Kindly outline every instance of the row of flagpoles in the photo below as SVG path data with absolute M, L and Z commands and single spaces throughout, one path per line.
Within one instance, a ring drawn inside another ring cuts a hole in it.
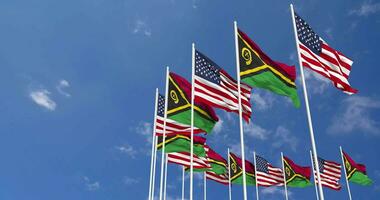
M 249 121 L 251 111 L 248 97 L 244 96 L 244 92 L 251 92 L 247 84 L 251 86 L 252 82 L 242 82 L 241 78 L 253 73 L 256 69 L 251 66 L 254 57 L 258 52 L 262 57 L 262 62 L 266 62 L 267 68 L 286 82 L 285 87 L 289 87 L 277 93 L 291 98 L 294 104 L 299 106 L 298 97 L 296 91 L 294 96 L 295 82 L 295 72 L 288 72 L 286 66 L 284 71 L 276 71 L 273 66 L 282 66 L 284 64 L 273 61 L 262 52 L 244 33 L 239 30 L 236 22 L 234 22 L 236 65 L 237 80 L 235 81 L 226 73 L 221 69 L 213 67 L 218 73 L 222 73 L 221 77 L 227 80 L 224 84 L 230 85 L 221 87 L 222 90 L 226 90 L 231 99 L 222 96 L 221 99 L 217 96 L 201 96 L 200 92 L 198 91 L 200 87 L 197 73 L 205 73 L 211 85 L 218 82 L 213 75 L 208 74 L 208 71 L 202 71 L 202 61 L 205 65 L 212 66 L 205 61 L 206 57 L 196 50 L 194 44 L 192 44 L 192 71 L 191 86 L 190 101 L 185 106 L 190 104 L 190 130 L 184 131 L 190 135 L 190 162 L 189 169 L 190 180 L 189 199 L 193 200 L 194 147 L 194 134 L 199 132 L 203 128 L 195 125 L 195 115 L 201 108 L 196 106 L 195 98 L 202 98 L 202 103 L 209 104 L 206 106 L 219 107 L 223 104 L 222 109 L 229 111 L 237 112 L 239 116 L 239 121 L 241 152 L 241 159 L 243 164 L 246 160 L 243 126 L 243 119 Z M 353 62 L 339 52 L 328 46 L 311 28 L 306 22 L 295 13 L 292 5 L 290 5 L 300 70 L 311 143 L 311 157 L 312 163 L 319 163 L 315 139 L 313 129 L 312 117 L 310 111 L 307 89 L 304 75 L 303 66 L 307 67 L 331 80 L 336 87 L 349 94 L 354 94 L 356 90 L 351 88 L 347 80 Z M 159 199 L 161 200 L 166 199 L 167 156 L 165 148 L 167 136 L 169 131 L 176 132 L 175 129 L 169 130 L 167 123 L 171 123 L 181 127 L 175 122 L 171 122 L 168 117 L 169 97 L 177 104 L 181 104 L 181 97 L 173 89 L 169 89 L 172 79 L 180 80 L 169 72 L 169 67 L 167 67 L 164 105 L 160 107 L 158 103 L 159 96 L 157 88 L 156 94 L 153 135 L 152 145 L 151 170 L 149 190 L 149 200 L 154 198 L 156 170 L 157 150 L 158 140 L 157 133 L 159 130 L 162 136 L 161 147 L 162 152 L 161 157 Z M 241 164 L 242 171 L 243 199 L 247 200 L 247 188 L 246 165 Z M 316 188 L 316 192 L 319 199 L 324 200 L 322 185 L 321 181 L 317 181 Z M 336 61 L 331 61 L 332 64 L 326 63 L 327 57 L 332 50 L 335 57 L 336 55 Z M 316 180 L 321 180 L 320 168 L 314 167 L 315 171 L 314 175 Z M 231 200 L 231 173 L 227 173 L 229 177 L 229 197 Z M 283 165 L 285 194 L 287 200 L 287 186 L 285 178 L 285 170 Z M 184 197 L 184 177 L 185 173 L 183 169 L 182 199 Z M 257 177 L 256 160 L 256 154 L 255 156 L 254 163 L 255 175 Z M 161 112 L 163 119 L 158 119 L 157 112 Z M 245 65 L 241 66 L 241 59 L 245 60 Z M 206 181 L 207 172 L 204 173 L 204 180 Z M 250 48 L 241 48 L 241 45 L 245 45 Z M 256 190 L 257 200 L 259 197 L 258 190 Z M 244 72 L 241 71 L 242 67 L 246 67 Z M 350 189 L 348 189 L 350 200 L 351 198 Z M 219 101 L 223 101 L 220 105 L 216 105 Z M 231 171 L 229 162 L 228 167 L 229 172 Z M 156 124 L 160 120 L 160 126 Z M 348 185 L 348 180 L 346 175 L 347 187 Z M 256 187 L 258 187 L 258 181 L 256 181 Z M 335 70 L 338 65 L 339 71 Z M 206 184 L 204 184 L 205 190 L 206 192 Z

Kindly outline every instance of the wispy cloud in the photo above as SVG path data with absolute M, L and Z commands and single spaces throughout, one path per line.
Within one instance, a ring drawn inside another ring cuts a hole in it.
M 152 123 L 146 122 L 140 122 L 136 128 L 135 129 L 136 132 L 141 135 L 145 137 L 146 137 L 147 142 L 150 144 L 152 143 L 152 136 L 153 132 L 152 127 Z
M 138 153 L 134 148 L 133 146 L 126 144 L 125 144 L 121 146 L 115 146 L 115 149 L 119 151 L 120 153 L 125 154 L 132 158 L 135 158 L 136 154 Z
M 308 69 L 305 69 L 304 72 L 305 79 L 307 80 L 307 84 L 309 89 L 314 94 L 321 94 L 325 93 L 326 89 L 330 86 L 331 86 L 331 81 L 317 73 L 314 72 Z M 302 78 L 298 77 L 298 80 L 301 81 L 301 79 Z
M 276 195 L 281 194 L 279 195 L 284 195 L 285 193 L 284 189 L 282 187 L 278 188 L 280 187 L 265 187 L 267 188 L 263 188 L 261 191 L 262 194 L 265 195 Z M 288 191 L 288 196 L 292 196 L 291 190 L 290 192 L 288 189 L 287 193 Z
M 30 91 L 29 95 L 32 100 L 38 105 L 48 110 L 53 111 L 55 110 L 57 105 L 56 102 L 51 99 L 49 90 L 44 89 L 36 89 L 38 90 L 34 90 Z
M 331 27 L 330 27 L 326 29 L 325 28 L 324 32 L 330 40 L 333 40 L 334 38 L 332 32 L 333 31 Z
M 100 189 L 100 183 L 97 181 L 94 182 L 90 181 L 90 179 L 86 176 L 84 176 L 83 179 L 85 184 L 86 190 L 91 191 L 95 191 L 99 189 Z
M 222 131 L 223 127 L 223 125 L 224 121 L 220 118 L 219 120 L 215 125 L 213 129 L 213 133 L 214 131 L 217 135 L 218 134 Z
M 269 135 L 270 135 L 270 131 L 267 130 L 258 125 L 253 123 L 248 123 L 250 124 L 244 124 L 244 130 L 245 134 L 246 134 L 251 137 L 257 139 L 264 140 L 268 139 Z
M 275 98 L 271 92 L 267 92 L 255 91 L 251 96 L 251 103 L 256 110 L 258 110 L 262 111 L 270 109 L 273 105 L 275 100 Z
M 289 148 L 293 151 L 296 151 L 299 141 L 296 136 L 295 136 L 286 128 L 282 126 L 278 126 L 280 127 L 277 127 L 276 131 L 273 137 L 273 141 L 272 146 L 276 148 L 287 147 L 291 147 Z
M 349 12 L 350 15 L 364 16 L 368 16 L 380 12 L 380 3 L 378 2 L 374 3 L 371 1 L 363 1 L 359 8 L 351 10 Z
M 368 133 L 374 135 L 380 135 L 380 130 L 379 128 L 380 122 L 374 120 L 370 115 L 371 111 L 380 109 L 380 101 L 367 97 L 359 96 L 355 96 L 351 96 L 347 98 L 341 103 L 341 107 L 335 116 L 333 117 L 331 125 L 328 128 L 328 132 L 334 134 L 347 134 L 353 132 L 354 130 L 364 133 Z
M 62 79 L 62 81 L 61 79 L 56 87 L 57 91 L 62 95 L 66 97 L 72 97 L 70 96 L 72 95 L 67 92 L 63 90 L 70 87 L 70 86 L 69 82 L 66 80 Z
M 134 34 L 142 34 L 148 37 L 150 37 L 152 34 L 151 28 L 147 25 L 146 21 L 145 21 L 141 19 L 137 19 L 134 24 L 134 26 L 132 32 Z
M 135 178 L 129 177 L 124 177 L 123 179 L 123 183 L 126 185 L 132 185 L 136 184 L 140 182 L 140 180 Z

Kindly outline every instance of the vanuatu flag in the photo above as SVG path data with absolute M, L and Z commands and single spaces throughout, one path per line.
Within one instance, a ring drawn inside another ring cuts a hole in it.
M 207 163 L 210 167 L 198 168 L 194 168 L 193 170 L 197 172 L 211 171 L 218 175 L 225 174 L 227 173 L 227 161 L 220 155 L 213 150 L 207 145 L 204 146 L 206 152 L 207 158 L 206 157 Z M 189 167 L 185 167 L 187 168 L 185 170 L 189 171 Z
M 169 78 L 169 84 L 168 107 L 167 114 L 168 118 L 184 124 L 191 125 L 191 84 L 187 80 L 180 76 L 174 73 L 170 73 Z M 194 126 L 205 131 L 208 133 L 210 133 L 218 119 L 213 109 L 207 105 L 199 102 L 195 102 L 194 109 Z
M 357 163 L 353 160 L 344 152 L 343 153 L 343 157 L 346 170 L 347 179 L 351 182 L 356 183 L 360 185 L 367 186 L 372 184 L 372 180 L 366 175 L 366 166 L 362 164 L 359 164 Z
M 242 162 L 241 158 L 240 158 L 235 155 L 236 154 L 230 153 L 229 158 L 230 162 L 231 176 L 230 174 L 231 179 L 231 183 L 238 184 L 243 184 L 243 175 L 242 177 L 243 171 L 242 166 Z M 246 181 L 247 185 L 255 185 L 254 165 L 250 162 L 249 161 L 245 161 L 246 175 Z
M 284 156 L 283 158 L 285 173 L 286 182 L 287 186 L 292 187 L 298 187 L 303 188 L 309 186 L 313 185 L 310 183 L 311 169 L 310 167 L 303 167 L 296 164 L 291 160 L 288 158 Z
M 190 152 L 191 138 L 190 136 L 184 135 L 175 135 L 171 136 L 166 136 L 165 141 L 165 152 L 167 153 L 180 152 Z M 202 137 L 198 136 L 194 136 L 194 140 L 193 142 L 194 146 L 193 148 L 194 154 L 200 157 L 202 157 L 206 156 L 206 152 L 205 151 L 204 146 L 206 139 Z M 162 148 L 163 144 L 163 136 L 157 136 L 158 138 L 157 149 L 159 150 Z
M 292 101 L 295 107 L 299 107 L 300 103 L 297 92 L 295 83 L 296 75 L 295 67 L 291 66 L 278 62 L 274 61 L 263 52 L 258 45 L 255 44 L 245 33 L 238 29 L 238 38 L 240 70 L 241 81 L 253 87 L 263 88 L 271 91 L 277 94 L 289 97 Z

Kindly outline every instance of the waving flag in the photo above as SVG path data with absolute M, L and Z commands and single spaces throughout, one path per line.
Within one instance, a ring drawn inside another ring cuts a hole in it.
M 371 185 L 372 184 L 372 180 L 367 176 L 366 167 L 365 165 L 356 163 L 347 153 L 343 152 L 343 158 L 346 170 L 347 178 L 349 181 L 360 185 L 367 186 Z
M 261 50 L 259 46 L 252 41 L 245 33 L 238 29 L 238 37 L 240 72 L 241 81 L 253 87 L 263 88 L 271 91 L 277 94 L 289 97 L 292 101 L 295 107 L 299 107 L 300 103 L 297 92 L 295 83 L 296 75 L 295 67 L 291 66 L 278 62 L 274 61 Z
M 348 79 L 353 61 L 338 51 L 329 46 L 320 36 L 316 34 L 310 26 L 298 15 L 294 12 L 298 39 L 297 42 L 299 47 L 302 65 L 311 69 L 317 73 L 331 80 L 336 88 L 337 88 L 348 94 L 352 94 L 357 93 L 357 90 L 351 87 L 348 81 Z
M 186 135 L 191 134 L 191 126 L 184 124 L 178 122 L 170 119 L 166 119 L 166 127 L 165 131 L 167 136 L 179 134 L 183 134 Z M 157 106 L 156 127 L 156 135 L 158 136 L 163 136 L 164 122 L 165 100 L 165 98 L 163 95 L 159 94 L 157 102 Z M 194 127 L 194 134 L 200 133 L 204 132 L 204 131 L 198 128 Z
M 194 87 L 195 93 L 195 99 L 201 101 L 205 103 L 225 110 L 229 112 L 239 112 L 238 91 L 238 86 L 236 81 L 225 71 L 216 64 L 210 59 L 198 51 L 195 51 L 195 83 Z M 243 116 L 246 121 L 249 122 L 252 113 L 250 101 L 251 89 L 248 85 L 241 84 L 241 99 L 243 111 Z
M 256 180 L 259 186 L 263 186 L 267 187 L 272 186 L 282 186 L 284 183 L 284 179 L 282 169 L 280 168 L 273 167 L 268 161 L 263 158 L 259 156 L 256 156 Z
M 176 135 L 172 136 L 166 136 L 165 141 L 165 153 L 182 152 L 190 152 L 191 143 L 191 139 L 190 136 L 182 135 Z M 204 146 L 206 139 L 202 137 L 196 136 L 194 136 L 193 144 L 194 148 L 194 154 L 201 157 L 205 157 L 206 156 L 206 152 L 205 151 Z M 158 139 L 157 148 L 159 150 L 162 148 L 163 144 L 163 136 L 158 136 L 157 139 Z
M 169 76 L 169 90 L 168 107 L 167 114 L 168 118 L 181 123 L 189 125 L 191 124 L 191 84 L 187 80 L 182 77 L 171 72 Z M 194 101 L 194 125 L 200 129 L 210 133 L 218 119 L 213 109 L 207 105 L 198 101 Z
M 324 186 L 334 190 L 339 190 L 341 189 L 341 185 L 339 183 L 340 177 L 341 179 L 341 165 L 337 163 L 332 161 L 328 161 L 318 157 L 319 168 L 322 186 Z M 317 177 L 316 172 L 315 174 L 316 184 L 319 181 Z
M 189 152 L 172 152 L 174 153 L 169 153 L 167 154 L 168 158 L 168 162 L 177 164 L 182 165 L 186 167 L 189 167 L 190 165 L 190 161 L 191 157 Z M 211 167 L 208 163 L 207 158 L 194 155 L 193 161 L 193 165 L 194 169 L 202 169 L 211 168 Z
M 207 171 L 206 173 L 206 177 L 207 179 L 215 181 L 222 184 L 227 185 L 229 184 L 228 175 L 229 174 L 221 174 L 219 175 L 214 172 L 210 171 Z
M 284 172 L 285 176 L 286 183 L 288 187 L 298 187 L 302 188 L 307 187 L 312 185 L 310 182 L 311 171 L 311 167 L 303 167 L 296 164 L 290 159 L 284 156 L 283 162 L 284 164 L 285 174 Z
M 229 166 L 231 170 L 231 183 L 238 184 L 243 184 L 243 175 L 242 162 L 241 158 L 232 153 L 231 152 L 229 156 L 230 162 L 230 166 Z M 255 185 L 255 174 L 254 165 L 250 162 L 246 160 L 245 161 L 246 177 L 246 181 L 247 185 Z

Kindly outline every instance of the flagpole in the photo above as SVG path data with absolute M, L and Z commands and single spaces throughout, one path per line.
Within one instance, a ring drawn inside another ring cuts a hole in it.
M 204 173 L 204 200 L 207 200 L 207 189 L 206 174 L 206 170 Z
M 254 166 L 255 176 L 254 174 L 255 178 L 256 193 L 256 200 L 259 200 L 259 194 L 258 187 L 257 174 L 256 155 L 255 151 L 253 152 L 254 158 Z
M 157 136 L 155 136 L 154 139 L 154 154 L 153 169 L 152 185 L 152 191 L 150 199 L 151 197 L 151 200 L 155 199 L 154 198 L 155 188 L 155 182 L 156 170 L 157 154 Z
M 282 167 L 283 173 L 284 179 L 283 177 L 284 181 L 284 185 L 285 195 L 286 200 L 288 200 L 288 194 L 287 190 L 286 177 L 284 163 L 283 152 L 281 152 L 281 157 Z
M 348 179 L 346 170 L 346 166 L 344 160 L 342 148 L 340 145 L 340 150 L 342 162 L 343 167 L 346 181 L 347 188 L 349 196 L 349 200 L 352 200 L 351 191 L 350 192 L 350 187 Z
M 241 149 L 242 162 L 243 178 L 243 192 L 244 200 L 247 200 L 247 189 L 246 176 L 245 157 L 244 141 L 243 126 L 242 112 L 241 93 L 240 74 L 240 64 L 239 59 L 238 42 L 238 38 L 237 23 L 238 22 L 234 21 L 235 45 L 236 61 L 237 78 L 238 90 L 239 115 L 240 137 Z
M 315 163 L 318 163 L 317 157 L 317 151 L 314 136 L 312 121 L 309 105 L 308 94 L 307 95 L 306 83 L 305 81 L 303 67 L 300 58 L 300 49 L 299 51 L 297 32 L 295 21 L 293 5 L 291 3 L 290 5 L 293 25 L 294 31 L 294 35 L 295 37 L 299 64 L 301 75 L 302 82 L 304 94 L 305 103 L 308 121 L 308 123 L 310 134 L 312 146 L 313 156 L 314 154 L 313 160 L 314 158 Z M 323 190 L 322 188 L 321 181 L 318 181 L 318 186 L 321 200 L 324 200 Z M 322 180 L 320 178 L 320 174 L 319 169 L 316 170 L 317 174 L 318 180 Z
M 158 88 L 156 88 L 155 97 L 154 117 L 153 129 L 152 138 L 151 158 L 150 174 L 149 187 L 149 195 L 148 199 L 152 200 L 151 199 L 152 193 L 153 188 L 152 188 L 153 170 L 154 155 L 155 141 L 156 123 L 157 108 L 158 92 Z
M 229 155 L 230 157 L 230 151 L 228 147 L 228 157 L 227 155 L 228 163 L 228 176 L 229 180 L 228 178 L 229 182 L 229 200 L 232 200 L 232 195 L 231 180 L 231 170 L 230 163 L 230 159 Z
M 159 200 L 163 200 L 163 186 L 164 172 L 165 154 L 165 149 L 166 131 L 166 122 L 167 114 L 168 100 L 168 96 L 169 72 L 169 67 L 167 67 L 166 70 L 166 81 L 165 98 L 164 121 L 163 134 L 162 145 L 161 162 L 161 166 L 160 185 L 160 189 Z
M 167 194 L 166 196 L 167 182 L 167 174 L 168 160 L 168 156 L 166 153 L 165 160 L 165 170 L 164 185 L 164 193 L 163 197 L 164 195 L 163 199 L 166 200 Z
M 312 151 L 310 151 L 310 157 L 312 165 L 312 169 L 314 181 L 314 185 L 316 194 L 317 200 L 319 200 L 318 190 L 316 180 L 317 180 L 315 176 L 315 170 L 313 169 L 315 169 L 312 153 Z
M 182 169 L 182 200 L 184 200 L 184 195 L 185 185 L 184 187 L 185 183 L 185 166 L 183 166 Z
M 191 141 L 190 150 L 191 148 L 190 157 L 190 196 L 190 200 L 193 200 L 193 160 L 194 154 L 193 149 L 194 131 L 194 89 L 194 82 L 195 64 L 195 45 L 196 44 L 192 43 L 192 72 L 191 76 L 192 81 L 191 88 Z

